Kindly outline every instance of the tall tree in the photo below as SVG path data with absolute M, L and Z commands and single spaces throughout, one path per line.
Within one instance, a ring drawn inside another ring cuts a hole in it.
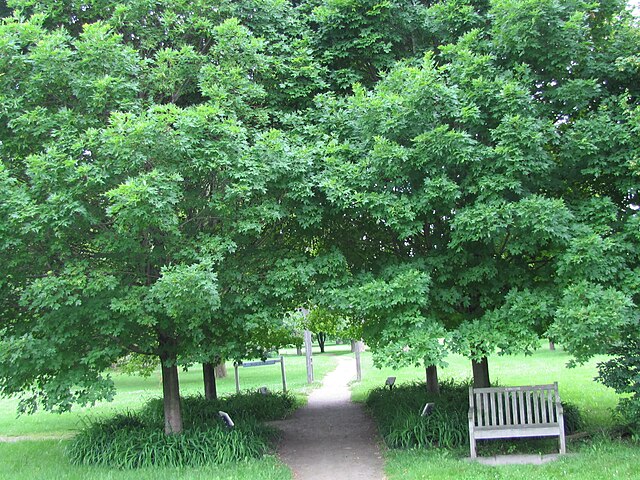
M 235 19 L 222 20 L 203 33 L 207 45 L 193 46 L 192 29 L 180 38 L 174 30 L 145 31 L 142 38 L 118 35 L 110 24 L 98 22 L 76 29 L 78 19 L 64 10 L 29 4 L 26 8 L 45 8 L 30 20 L 11 18 L 2 25 L 1 89 L 2 182 L 6 189 L 2 234 L 3 252 L 2 314 L 0 388 L 3 394 L 23 394 L 23 409 L 66 409 L 75 403 L 91 403 L 114 395 L 107 367 L 130 352 L 159 357 L 162 366 L 166 433 L 182 431 L 177 370 L 179 364 L 260 353 L 279 340 L 271 334 L 273 320 L 299 302 L 288 286 L 300 284 L 283 278 L 283 266 L 296 276 L 299 270 L 290 267 L 292 251 L 282 246 L 282 227 L 277 226 L 290 218 L 291 198 L 300 203 L 309 192 L 304 186 L 305 156 L 295 156 L 283 133 L 266 129 L 269 107 L 262 102 L 265 89 L 254 79 L 267 65 L 261 42 Z M 113 11 L 112 23 L 125 14 L 107 2 L 97 16 Z M 50 29 L 48 25 L 59 21 L 67 28 Z

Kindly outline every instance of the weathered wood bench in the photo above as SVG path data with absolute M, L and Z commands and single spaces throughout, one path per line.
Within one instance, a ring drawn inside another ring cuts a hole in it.
M 563 411 L 556 383 L 547 385 L 483 388 L 469 388 L 469 429 L 471 458 L 476 458 L 476 441 L 482 439 L 558 436 L 560 454 L 566 453 Z

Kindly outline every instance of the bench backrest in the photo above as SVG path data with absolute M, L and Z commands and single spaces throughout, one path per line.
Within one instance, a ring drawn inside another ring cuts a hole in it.
M 558 413 L 561 409 L 557 383 L 546 385 L 485 388 L 476 388 L 470 387 L 469 391 L 470 413 L 473 417 L 474 427 L 506 427 L 532 425 L 558 425 Z

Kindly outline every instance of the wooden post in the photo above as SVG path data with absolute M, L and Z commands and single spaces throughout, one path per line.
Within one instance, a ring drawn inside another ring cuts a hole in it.
M 355 347 L 356 370 L 356 380 L 359 381 L 363 380 L 362 379 L 361 364 L 361 358 L 360 354 L 363 349 L 363 345 L 364 346 L 362 341 L 357 341 Z
M 238 368 L 238 364 L 236 363 L 234 363 L 235 379 L 236 389 L 236 393 L 240 393 L 239 375 Z
M 286 393 L 287 391 L 286 377 L 284 356 L 280 356 L 281 369 L 282 377 L 283 392 Z
M 307 383 L 309 384 L 313 383 L 314 379 L 313 369 L 312 354 L 312 339 L 310 330 L 305 330 L 304 333 L 305 351 L 306 357 L 307 379 Z

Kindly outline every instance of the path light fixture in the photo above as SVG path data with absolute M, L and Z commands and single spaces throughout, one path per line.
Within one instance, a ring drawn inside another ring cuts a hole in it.
M 225 423 L 228 428 L 230 429 L 234 428 L 234 423 L 230 417 L 227 413 L 223 411 L 219 411 L 218 413 L 221 418 Z
M 435 403 L 426 403 L 421 411 L 421 416 L 424 417 L 428 416 L 433 412 L 435 405 Z

